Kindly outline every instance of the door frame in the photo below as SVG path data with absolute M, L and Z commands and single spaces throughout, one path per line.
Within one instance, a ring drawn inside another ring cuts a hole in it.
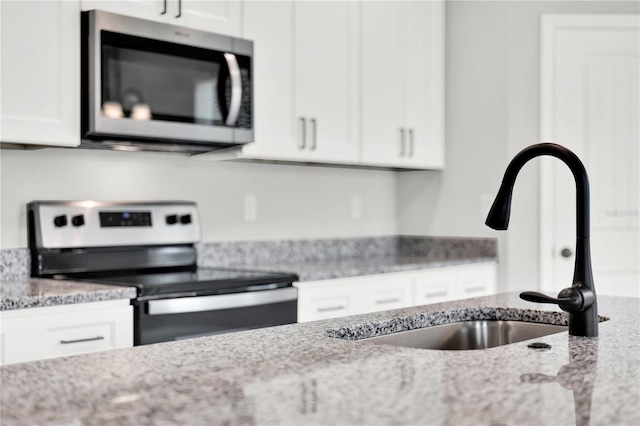
M 555 141 L 554 104 L 555 100 L 554 61 L 556 35 L 563 31 L 590 30 L 602 30 L 606 31 L 630 28 L 637 30 L 639 18 L 639 14 L 542 14 L 540 24 L 540 60 L 541 64 L 540 73 L 540 140 L 551 142 Z M 540 209 L 539 248 L 540 268 L 539 283 L 541 291 L 559 291 L 553 284 L 554 268 L 553 251 L 554 253 L 553 237 L 555 233 L 554 213 L 553 159 L 542 158 L 540 165 Z

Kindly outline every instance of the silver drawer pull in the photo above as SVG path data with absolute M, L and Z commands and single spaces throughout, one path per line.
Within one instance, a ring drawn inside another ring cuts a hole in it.
M 397 298 L 392 298 L 394 299 L 388 299 L 376 300 L 375 302 L 377 305 L 384 304 L 396 303 L 401 302 L 401 299 Z
M 97 336 L 97 337 L 81 339 L 73 340 L 61 340 L 60 343 L 63 344 L 69 344 L 85 342 L 93 341 L 104 340 L 104 337 L 102 336 Z
M 465 292 L 468 293 L 473 293 L 482 291 L 486 290 L 484 286 L 477 286 L 475 287 L 470 287 L 465 289 Z
M 332 306 L 334 307 L 318 308 L 317 307 L 317 312 L 327 312 L 338 311 L 346 309 L 346 307 L 344 306 Z
M 441 291 L 443 292 L 430 293 L 426 293 L 425 296 L 427 298 L 443 297 L 447 296 L 447 292 L 445 291 Z

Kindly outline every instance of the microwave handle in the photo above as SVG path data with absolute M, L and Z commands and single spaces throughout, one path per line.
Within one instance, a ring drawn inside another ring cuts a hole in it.
M 225 123 L 228 126 L 234 126 L 237 121 L 241 105 L 242 93 L 242 84 L 240 70 L 236 56 L 231 53 L 223 53 L 228 66 L 231 83 L 231 100 L 228 114 Z

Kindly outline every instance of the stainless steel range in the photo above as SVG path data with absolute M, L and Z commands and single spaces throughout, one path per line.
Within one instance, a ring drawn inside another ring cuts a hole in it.
M 28 222 L 28 242 L 31 254 L 31 276 L 59 279 L 68 279 L 137 288 L 137 298 L 131 301 L 134 307 L 134 345 L 140 345 L 291 323 L 297 321 L 297 289 L 291 285 L 299 278 L 294 274 L 266 272 L 234 269 L 197 267 L 197 255 L 195 244 L 201 240 L 201 229 L 196 203 L 183 201 L 159 202 L 35 201 L 27 204 Z

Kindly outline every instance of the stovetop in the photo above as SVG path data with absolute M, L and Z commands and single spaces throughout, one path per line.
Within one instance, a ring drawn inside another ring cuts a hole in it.
M 138 291 L 138 299 L 153 296 L 191 296 L 223 294 L 252 291 L 257 291 L 290 286 L 299 279 L 296 274 L 223 268 L 198 268 L 197 270 L 177 271 L 158 271 L 143 273 L 118 273 L 94 275 L 85 275 L 73 279 L 82 281 L 119 286 L 136 287 Z

